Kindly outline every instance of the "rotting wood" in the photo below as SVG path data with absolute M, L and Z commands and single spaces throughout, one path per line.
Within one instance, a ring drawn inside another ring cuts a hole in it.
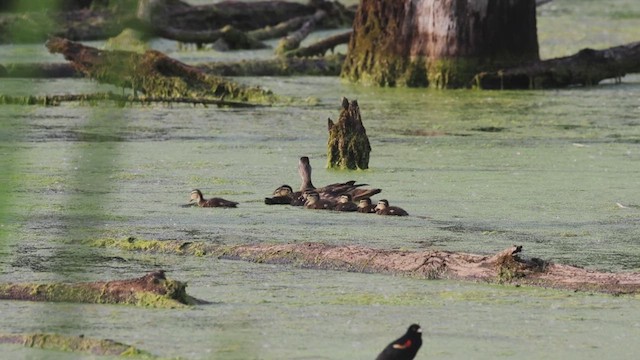
M 280 40 L 274 52 L 278 55 L 282 55 L 289 51 L 293 50 L 298 48 L 303 40 L 308 36 L 315 27 L 317 23 L 321 21 L 326 15 L 326 12 L 323 10 L 318 10 L 315 14 L 304 23 L 300 29 L 288 35 Z
M 353 170 L 358 169 L 368 169 L 369 158 L 371 150 L 370 143 L 364 126 L 362 122 L 359 106 L 356 100 L 349 102 L 349 99 L 342 97 L 342 108 L 337 122 L 335 124 L 329 117 L 328 122 L 328 128 L 329 134 L 327 148 L 327 167 Z
M 66 60 L 71 61 L 75 69 L 93 79 L 120 87 L 133 89 L 135 96 L 139 91 L 152 98 L 210 98 L 219 99 L 224 98 L 236 101 L 243 101 L 259 103 L 267 103 L 275 101 L 277 97 L 270 92 L 259 88 L 246 87 L 219 77 L 208 75 L 199 69 L 168 57 L 161 52 L 149 50 L 141 54 L 125 51 L 105 51 L 60 38 L 51 38 L 46 45 L 50 52 L 63 54 Z
M 348 43 L 350 39 L 352 32 L 348 31 L 343 33 L 332 36 L 319 41 L 308 46 L 289 51 L 285 53 L 286 56 L 291 57 L 300 57 L 323 56 L 329 50 L 333 51 L 336 46 Z
M 483 89 L 537 89 L 566 87 L 574 85 L 583 85 L 587 86 L 594 85 L 605 79 L 614 79 L 618 82 L 627 73 L 640 73 L 640 42 L 635 42 L 602 50 L 584 49 L 574 55 L 537 62 L 493 72 L 485 72 L 477 74 L 475 80 L 475 85 Z
M 0 299 L 7 300 L 15 300 L 61 302 L 124 304 L 153 307 L 170 308 L 207 303 L 187 295 L 186 290 L 186 284 L 175 280 L 166 279 L 164 271 L 158 270 L 138 278 L 113 281 L 101 281 L 82 283 L 74 283 L 30 284 L 16 283 L 0 284 Z
M 640 272 L 622 272 L 612 273 L 586 269 L 569 265 L 552 263 L 538 258 L 522 258 L 522 246 L 512 246 L 494 255 L 483 255 L 436 250 L 410 251 L 371 248 L 361 246 L 329 245 L 321 243 L 267 244 L 216 245 L 197 241 L 192 242 L 145 240 L 124 240 L 105 239 L 92 242 L 93 246 L 116 248 L 132 251 L 144 251 L 196 256 L 213 256 L 221 258 L 267 263 L 290 264 L 306 268 L 325 269 L 371 273 L 381 273 L 403 275 L 428 279 L 446 279 L 544 287 L 580 291 L 598 292 L 616 294 L 640 294 Z

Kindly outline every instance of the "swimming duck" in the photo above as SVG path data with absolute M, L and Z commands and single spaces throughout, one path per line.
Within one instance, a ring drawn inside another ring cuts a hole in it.
M 276 205 L 283 204 L 290 205 L 294 199 L 294 194 L 293 190 L 290 186 L 286 184 L 279 187 L 275 190 L 273 194 L 274 196 L 270 198 L 265 198 L 265 204 L 270 205 Z
M 191 195 L 190 202 L 196 201 L 196 204 L 200 207 L 235 207 L 239 204 L 236 202 L 230 201 L 220 198 L 216 198 L 204 199 L 202 192 L 198 189 L 191 190 Z
M 327 200 L 321 199 L 318 193 L 314 191 L 306 193 L 306 201 L 304 205 L 305 209 L 331 210 L 334 208 L 334 204 Z
M 408 214 L 406 211 L 398 207 L 393 206 L 389 206 L 389 204 L 387 200 L 383 199 L 384 200 L 379 200 L 377 205 L 375 209 L 376 209 L 376 214 L 381 215 L 407 216 Z
M 358 211 L 358 206 L 354 203 L 352 202 L 352 198 L 350 194 L 342 194 L 338 200 L 337 204 L 335 205 L 334 210 L 339 211 L 351 212 Z
M 373 205 L 371 199 L 369 198 L 364 198 L 360 200 L 358 204 L 358 209 L 357 211 L 361 213 L 376 213 L 376 205 Z
M 301 178 L 300 196 L 305 190 L 314 189 L 320 196 L 320 198 L 335 202 L 344 193 L 351 195 L 353 201 L 357 201 L 363 198 L 372 196 L 381 192 L 381 189 L 365 189 L 359 188 L 368 184 L 356 184 L 355 181 L 350 181 L 343 183 L 334 183 L 321 188 L 316 188 L 313 184 L 311 179 L 312 169 L 308 157 L 305 156 L 300 158 L 299 162 L 298 171 Z

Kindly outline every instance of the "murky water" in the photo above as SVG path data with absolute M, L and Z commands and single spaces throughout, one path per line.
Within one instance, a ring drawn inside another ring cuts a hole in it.
M 0 326 L 4 332 L 49 332 L 107 338 L 129 343 L 161 356 L 200 359 L 371 359 L 413 321 L 425 326 L 425 345 L 417 357 L 450 359 L 541 358 L 633 358 L 639 349 L 640 317 L 637 297 L 617 297 L 536 289 L 311 270 L 208 259 L 125 253 L 76 245 L 77 241 L 105 236 L 192 240 L 224 243 L 316 241 L 387 248 L 416 249 L 432 248 L 490 254 L 513 244 L 523 245 L 526 255 L 603 270 L 640 271 L 640 75 L 625 76 L 623 84 L 552 91 L 438 91 L 361 88 L 331 78 L 238 78 L 299 99 L 295 105 L 250 109 L 223 109 L 180 106 L 92 107 L 66 104 L 55 108 L 2 106 L 1 168 L 3 188 L 13 189 L 1 204 L 11 210 L 1 229 L 9 234 L 0 250 L 1 282 L 114 279 L 135 276 L 162 267 L 174 278 L 189 282 L 189 293 L 214 304 L 186 310 L 157 310 L 118 306 L 0 302 Z M 539 26 L 542 57 L 570 54 L 585 46 L 609 46 L 640 39 L 640 6 L 633 1 L 594 2 L 558 0 L 540 11 Z M 415 216 L 395 219 L 355 214 L 318 213 L 297 208 L 264 206 L 261 199 L 282 183 L 298 186 L 297 159 L 305 154 L 311 158 L 315 185 L 354 179 L 383 189 L 382 196 Z M 340 96 L 358 100 L 372 146 L 371 171 L 326 171 L 326 117 L 337 118 Z M 98 86 L 88 80 L 1 80 L 2 92 L 41 94 L 96 91 Z M 236 210 L 184 208 L 192 188 L 199 188 L 208 196 L 221 196 L 242 203 Z M 4 46 L 0 48 L 0 63 L 27 59 L 57 60 L 36 46 Z M 3 353 L 12 358 L 86 358 L 3 345 Z M 172 42 L 154 43 L 184 61 L 207 61 L 221 56 L 216 52 L 178 52 Z M 593 26 L 575 27 L 587 16 Z M 233 53 L 222 58 L 256 56 Z

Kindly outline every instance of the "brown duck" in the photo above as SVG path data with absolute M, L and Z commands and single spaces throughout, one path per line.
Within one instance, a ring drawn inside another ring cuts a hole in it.
M 376 213 L 376 205 L 373 205 L 371 199 L 369 198 L 364 198 L 360 200 L 358 204 L 358 209 L 357 211 L 361 213 Z
M 345 193 L 340 196 L 337 203 L 333 209 L 337 211 L 352 212 L 358 211 L 358 206 L 354 203 L 352 201 L 351 195 Z
M 313 184 L 311 179 L 312 169 L 308 157 L 305 156 L 300 158 L 298 167 L 298 171 L 301 178 L 301 184 L 299 197 L 306 190 L 314 189 L 319 194 L 321 199 L 330 200 L 328 201 L 336 202 L 341 195 L 346 193 L 350 195 L 353 201 L 358 201 L 363 198 L 367 198 L 379 193 L 383 190 L 379 189 L 364 189 L 360 188 L 368 184 L 356 184 L 355 181 L 350 181 L 343 183 L 334 183 L 321 188 L 316 188 Z
M 328 200 L 320 199 L 319 193 L 311 191 L 306 193 L 306 201 L 304 205 L 306 209 L 328 210 L 332 210 L 334 208 L 334 204 Z
M 270 205 L 281 205 L 285 204 L 287 205 L 291 204 L 294 199 L 294 193 L 291 186 L 285 184 L 277 188 L 273 193 L 273 197 L 269 198 L 265 198 L 265 204 Z
M 375 209 L 376 209 L 376 214 L 381 215 L 405 216 L 409 215 L 406 211 L 398 207 L 393 206 L 389 206 L 389 204 L 387 200 L 383 199 L 384 200 L 379 200 L 377 205 Z
M 204 199 L 202 192 L 198 189 L 194 189 L 191 193 L 190 202 L 196 201 L 196 204 L 200 207 L 226 207 L 230 208 L 231 207 L 235 208 L 239 203 L 220 198 L 216 198 Z

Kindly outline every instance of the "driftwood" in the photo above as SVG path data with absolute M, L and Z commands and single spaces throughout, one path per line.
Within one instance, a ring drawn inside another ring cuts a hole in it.
M 250 244 L 225 246 L 202 242 L 126 240 L 103 239 L 92 243 L 93 246 L 116 248 L 132 251 L 144 251 L 199 256 L 208 256 L 265 263 L 290 264 L 307 268 L 325 269 L 372 273 L 382 273 L 404 275 L 429 279 L 447 279 L 536 286 L 582 291 L 590 291 L 617 294 L 640 294 L 640 272 L 607 273 L 568 265 L 551 263 L 537 258 L 526 259 L 521 257 L 522 247 L 514 245 L 492 256 L 435 250 L 419 251 L 410 251 L 377 249 L 359 246 L 340 246 L 317 243 L 271 244 Z
M 71 336 L 56 334 L 49 334 L 38 333 L 34 334 L 0 334 L 0 344 L 9 344 L 22 345 L 26 347 L 69 352 L 88 353 L 93 355 L 108 356 L 134 356 L 149 359 L 156 358 L 154 355 L 131 346 L 122 343 L 107 339 L 93 339 L 82 336 Z
M 291 57 L 300 57 L 323 56 L 329 50 L 333 51 L 334 48 L 339 45 L 348 43 L 353 32 L 349 31 L 347 32 L 332 36 L 317 42 L 306 47 L 300 48 L 286 52 L 285 55 Z
M 618 46 L 603 50 L 584 49 L 571 56 L 547 60 L 494 72 L 477 74 L 475 80 L 478 87 L 485 89 L 536 89 L 565 87 L 575 85 L 594 85 L 605 79 L 615 79 L 619 81 L 621 77 L 628 73 L 635 73 L 640 72 L 640 41 L 629 44 Z
M 326 16 L 326 12 L 323 10 L 318 10 L 315 14 L 304 23 L 301 28 L 280 40 L 275 50 L 276 54 L 282 55 L 287 52 L 298 48 L 300 44 L 311 32 L 315 27 L 318 22 L 322 20 Z
M 51 38 L 46 45 L 50 52 L 63 54 L 66 59 L 72 62 L 75 69 L 96 80 L 125 88 L 130 88 L 134 90 L 134 95 L 142 91 L 147 97 L 172 98 L 227 98 L 240 101 L 269 102 L 275 100 L 275 96 L 270 92 L 257 88 L 247 88 L 221 78 L 208 75 L 196 68 L 170 58 L 157 51 L 150 50 L 141 54 L 125 51 L 105 51 L 60 38 Z
M 160 270 L 148 274 L 142 277 L 133 279 L 105 282 L 37 284 L 0 284 L 0 299 L 11 300 L 93 303 L 124 304 L 143 306 L 171 308 L 205 303 L 186 294 L 186 284 L 178 281 L 166 279 L 164 271 Z
M 368 165 L 371 148 L 366 131 L 363 125 L 358 104 L 355 100 L 350 102 L 343 96 L 342 103 L 342 109 L 338 120 L 335 124 L 329 117 L 328 122 L 328 127 L 329 135 L 327 147 L 328 168 L 354 169 L 367 169 Z

